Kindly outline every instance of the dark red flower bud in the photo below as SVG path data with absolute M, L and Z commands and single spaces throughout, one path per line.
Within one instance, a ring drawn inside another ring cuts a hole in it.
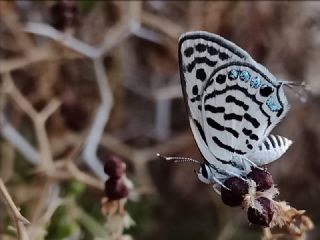
M 110 157 L 109 155 L 105 158 L 104 165 L 104 172 L 111 178 L 120 178 L 124 174 L 126 167 L 125 163 L 117 157 L 111 155 Z
M 126 198 L 128 195 L 128 189 L 124 183 L 122 179 L 118 178 L 109 178 L 105 183 L 105 193 L 109 200 L 118 200 L 124 198 Z
M 260 198 L 256 199 L 260 204 L 262 208 L 262 212 L 257 209 L 256 209 L 253 207 L 252 206 L 248 208 L 247 216 L 250 223 L 261 226 L 265 227 L 269 227 L 269 225 L 272 220 L 274 212 L 273 206 L 271 202 L 268 198 L 262 197 L 258 197 Z
M 224 185 L 230 189 L 230 190 L 227 189 L 223 187 L 221 189 L 221 193 L 222 201 L 227 205 L 233 207 L 241 205 L 242 202 L 244 198 L 244 195 L 248 193 L 248 187 L 249 187 L 247 183 L 241 179 L 237 177 L 231 177 L 224 182 Z
M 77 25 L 79 21 L 79 17 L 78 15 L 79 11 L 77 3 L 77 1 L 71 0 L 59 0 L 50 8 L 51 24 L 51 25 L 57 29 L 62 30 L 63 30 L 68 27 L 73 27 Z
M 271 188 L 273 184 L 273 180 L 271 174 L 268 172 L 264 170 L 256 168 L 253 168 L 251 172 L 246 176 L 256 182 L 258 192 L 259 191 L 264 191 Z

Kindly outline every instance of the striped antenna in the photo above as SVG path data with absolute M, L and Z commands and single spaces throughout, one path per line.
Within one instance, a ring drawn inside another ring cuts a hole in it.
M 170 157 L 164 156 L 158 153 L 157 152 L 157 157 L 162 158 L 168 161 L 173 161 L 175 163 L 188 162 L 192 162 L 197 164 L 201 164 L 200 162 L 196 160 L 191 158 L 181 157 Z

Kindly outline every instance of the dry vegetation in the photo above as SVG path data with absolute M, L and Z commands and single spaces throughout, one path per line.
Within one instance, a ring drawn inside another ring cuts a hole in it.
M 320 238 L 320 175 L 320 2 L 192 2 L 156 1 L 136 2 L 114 1 L 0 1 L 0 239 L 72 239 L 219 239 L 302 239 L 315 240 Z M 212 189 L 197 182 L 190 166 L 174 166 L 156 159 L 156 152 L 200 158 L 189 129 L 180 87 L 177 59 L 177 40 L 180 34 L 189 30 L 205 30 L 219 34 L 233 41 L 246 50 L 280 79 L 307 83 L 310 92 L 286 91 L 292 108 L 287 116 L 274 131 L 295 141 L 283 158 L 268 167 L 280 189 L 280 197 L 299 209 L 305 209 L 314 222 L 315 228 L 306 235 L 291 237 L 279 228 L 274 233 L 249 226 L 242 211 L 225 207 Z M 115 156 L 126 162 L 126 174 L 121 173 L 117 179 L 129 192 L 128 196 L 122 191 L 121 199 L 106 198 L 103 188 L 107 176 L 103 171 L 103 164 Z

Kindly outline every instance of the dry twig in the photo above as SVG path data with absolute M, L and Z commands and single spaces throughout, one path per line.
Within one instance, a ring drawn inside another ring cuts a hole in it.
M 1 178 L 0 179 L 0 192 L 11 213 L 13 220 L 14 220 L 17 232 L 17 239 L 20 240 L 29 240 L 29 238 L 26 229 L 24 225 L 26 224 L 30 224 L 30 223 L 26 218 L 22 216 L 20 212 L 14 203 L 3 182 Z

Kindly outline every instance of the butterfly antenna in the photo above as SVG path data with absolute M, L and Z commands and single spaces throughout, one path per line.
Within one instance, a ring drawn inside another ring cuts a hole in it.
M 300 83 L 296 83 L 291 81 L 280 81 L 281 84 L 290 88 L 300 100 L 302 102 L 306 102 L 307 100 L 306 92 L 307 94 L 309 91 L 305 82 Z M 297 87 L 301 88 L 298 90 L 296 90 L 296 86 Z M 304 93 L 301 92 L 304 91 Z
M 191 158 L 181 157 L 170 157 L 164 156 L 158 153 L 157 152 L 157 157 L 165 159 L 167 161 L 173 161 L 175 163 L 188 162 L 192 162 L 197 164 L 201 164 L 200 162 L 196 160 Z

